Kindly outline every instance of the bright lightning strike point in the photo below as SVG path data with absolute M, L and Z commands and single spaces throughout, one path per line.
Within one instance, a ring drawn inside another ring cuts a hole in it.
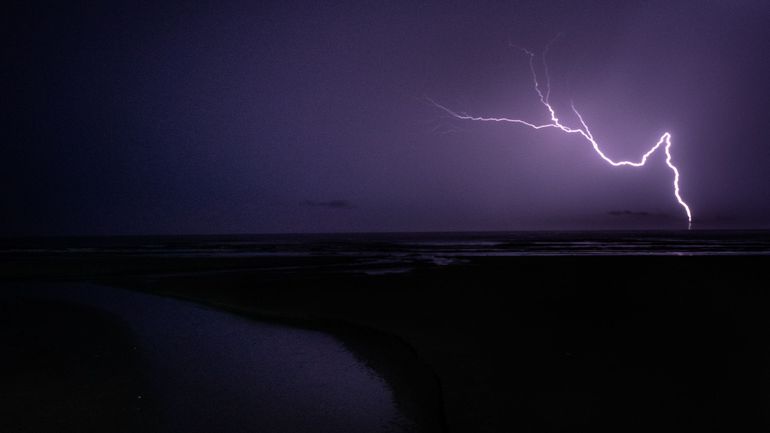
M 672 161 L 671 148 L 672 144 L 670 132 L 665 132 L 651 148 L 645 152 L 637 162 L 631 161 L 616 161 L 607 156 L 602 150 L 590 131 L 589 127 L 582 116 L 573 103 L 571 107 L 581 124 L 581 128 L 572 128 L 561 123 L 555 110 L 550 103 L 550 79 L 545 58 L 549 47 L 555 41 L 551 41 L 545 49 L 542 57 L 546 83 L 545 94 L 541 89 L 534 63 L 536 55 L 525 49 L 514 46 L 528 55 L 530 59 L 529 64 L 534 88 L 542 105 L 547 109 L 551 120 L 546 123 L 533 123 L 518 119 L 499 117 L 487 117 L 473 116 L 458 113 L 430 99 L 431 103 L 454 118 L 461 120 L 488 122 L 512 123 L 526 126 L 537 130 L 549 128 L 554 128 L 568 134 L 577 134 L 587 141 L 599 157 L 612 166 L 620 166 L 643 167 L 647 162 L 649 157 L 655 153 L 659 148 L 663 147 L 666 157 L 666 164 L 674 174 L 673 185 L 674 197 L 685 212 L 688 220 L 688 229 L 692 222 L 692 215 L 689 205 L 681 198 L 679 182 L 680 174 L 679 170 Z

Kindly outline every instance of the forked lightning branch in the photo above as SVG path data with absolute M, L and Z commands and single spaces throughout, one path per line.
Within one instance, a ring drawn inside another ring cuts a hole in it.
M 613 160 L 603 152 L 583 117 L 573 103 L 570 107 L 579 121 L 580 127 L 574 128 L 562 124 L 550 102 L 550 79 L 545 58 L 547 47 L 543 55 L 543 65 L 546 82 L 542 91 L 535 65 L 535 54 L 525 49 L 517 47 L 529 56 L 529 64 L 534 87 L 540 101 L 549 113 L 550 121 L 542 124 L 534 123 L 519 119 L 499 117 L 489 117 L 473 116 L 457 112 L 432 100 L 430 102 L 456 119 L 467 121 L 494 122 L 512 123 L 526 126 L 535 129 L 557 129 L 565 133 L 579 135 L 588 142 L 599 157 L 612 166 L 620 166 L 641 167 L 646 164 L 650 156 L 662 147 L 666 155 L 665 162 L 673 173 L 673 181 L 672 185 L 673 195 L 686 214 L 689 223 L 693 222 L 690 208 L 681 196 L 679 183 L 680 171 L 673 162 L 671 153 L 672 139 L 670 132 L 663 133 L 656 143 L 643 154 L 638 161 Z

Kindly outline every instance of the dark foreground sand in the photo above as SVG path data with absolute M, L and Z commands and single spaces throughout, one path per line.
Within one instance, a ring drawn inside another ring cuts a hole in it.
M 148 400 L 137 399 L 149 385 L 140 356 L 134 349 L 137 343 L 127 326 L 102 311 L 81 305 L 41 299 L 15 299 L 2 296 L 0 303 L 0 334 L 2 353 L 0 364 L 2 383 L 0 414 L 0 429 L 5 432 L 80 431 L 109 430 L 119 432 L 140 431 L 158 417 L 154 407 Z
M 76 269 L 61 262 L 38 264 L 37 278 L 87 280 L 185 298 L 233 310 L 250 317 L 331 332 L 390 385 L 400 410 L 425 431 L 488 432 L 622 431 L 627 432 L 672 431 L 767 431 L 770 427 L 770 296 L 767 271 L 770 260 L 763 258 L 719 257 L 477 258 L 449 267 L 426 266 L 404 274 L 368 275 L 349 271 L 343 259 L 282 257 L 237 259 L 92 257 L 78 261 Z M 8 278 L 30 278 L 21 271 Z
M 399 411 L 387 383 L 329 334 L 299 328 L 261 323 L 176 300 L 101 286 L 61 283 L 12 286 L 5 285 L 0 293 L 2 366 L 3 387 L 0 431 L 7 432 L 246 432 L 339 433 L 359 431 L 389 433 L 415 432 L 419 428 Z

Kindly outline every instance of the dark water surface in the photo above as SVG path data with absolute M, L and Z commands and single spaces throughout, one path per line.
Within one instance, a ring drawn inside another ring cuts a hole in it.
M 545 231 L 519 232 L 391 233 L 222 235 L 68 237 L 0 238 L 0 253 L 49 252 L 104 252 L 183 255 L 275 256 L 290 255 L 322 255 L 399 254 L 422 253 L 451 256 L 474 255 L 508 255 L 512 256 L 549 255 L 730 255 L 738 254 L 770 255 L 770 231 L 761 230 L 745 231 L 717 231 L 680 230 L 676 231 Z
M 315 258 L 336 259 L 335 266 L 343 262 L 353 270 L 373 274 L 406 272 L 418 265 L 449 265 L 480 257 L 563 256 L 770 256 L 770 231 L 713 231 L 681 230 L 677 231 L 610 231 L 435 233 L 387 233 L 262 235 L 83 237 L 12 238 L 0 239 L 0 257 L 16 260 L 41 257 L 84 257 L 95 256 L 164 258 L 273 259 L 292 259 Z

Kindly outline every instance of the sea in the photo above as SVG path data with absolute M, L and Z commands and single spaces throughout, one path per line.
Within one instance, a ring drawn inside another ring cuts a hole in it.
M 425 260 L 438 264 L 448 264 L 462 258 L 486 256 L 745 256 L 770 255 L 770 230 L 685 230 L 681 231 L 530 231 L 506 232 L 395 233 L 274 234 L 155 236 L 49 237 L 32 237 L 0 238 L 0 256 L 37 255 L 118 254 L 150 256 L 196 257 L 349 257 L 353 258 L 376 257 L 386 261 Z

